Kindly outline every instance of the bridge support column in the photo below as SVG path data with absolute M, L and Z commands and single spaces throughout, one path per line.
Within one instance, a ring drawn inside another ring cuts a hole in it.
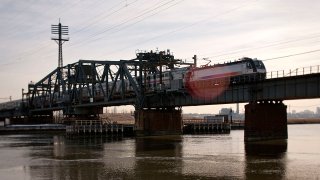
M 282 101 L 258 101 L 260 102 L 255 102 L 245 105 L 245 130 L 244 137 L 245 141 L 258 141 L 278 139 L 288 139 L 287 126 L 287 115 L 286 110 L 287 106 L 282 103 Z
M 136 110 L 135 113 L 135 120 L 136 134 L 137 136 L 160 135 L 171 135 L 182 134 L 182 122 L 181 109 L 176 110 L 175 108 L 164 108 L 160 109 L 146 109 Z

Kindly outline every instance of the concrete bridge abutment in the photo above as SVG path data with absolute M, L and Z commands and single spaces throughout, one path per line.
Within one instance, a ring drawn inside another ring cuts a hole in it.
M 144 109 L 136 110 L 135 113 L 135 125 L 136 135 L 139 136 L 160 135 L 175 135 L 182 134 L 182 111 L 179 107 L 179 109 L 171 108 L 170 106 L 170 108 L 148 109 Z
M 277 101 L 263 101 L 251 102 L 245 106 L 245 125 L 244 138 L 246 142 L 255 141 L 273 140 L 278 139 L 288 139 L 287 124 L 287 111 L 286 113 L 287 106 L 281 101 L 275 100 Z

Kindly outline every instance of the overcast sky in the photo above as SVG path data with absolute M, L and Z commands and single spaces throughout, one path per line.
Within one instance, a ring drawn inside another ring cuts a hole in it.
M 320 1 L 308 0 L 192 0 L 72 0 L 66 1 L 58 0 L 0 0 L 0 34 L 1 38 L 0 51 L 0 98 L 5 98 L 11 96 L 15 99 L 21 99 L 21 88 L 27 89 L 28 81 L 38 81 L 57 67 L 57 56 L 58 46 L 51 38 L 50 29 L 52 24 L 58 24 L 60 17 L 62 25 L 69 25 L 70 41 L 63 44 L 64 65 L 75 62 L 81 59 L 109 60 L 130 59 L 134 58 L 136 50 L 161 50 L 170 49 L 174 54 L 176 58 L 191 60 L 192 55 L 197 54 L 199 59 L 208 58 L 214 63 L 234 60 L 246 56 L 263 60 L 272 59 L 264 62 L 268 71 L 285 70 L 320 65 L 320 26 L 319 22 L 320 12 Z M 319 99 L 310 101 L 290 101 L 285 103 L 293 110 L 309 109 L 314 110 L 316 106 L 320 106 Z M 224 106 L 205 106 L 205 108 L 197 108 L 196 112 L 213 112 L 222 107 L 235 107 L 233 104 Z M 192 112 L 193 108 L 184 108 L 188 112 Z M 200 60 L 199 64 L 203 64 L 207 61 Z M 285 58 L 275 59 L 272 58 L 290 56 Z

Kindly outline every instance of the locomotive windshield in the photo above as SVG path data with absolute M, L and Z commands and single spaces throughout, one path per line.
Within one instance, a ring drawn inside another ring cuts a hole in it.
M 254 63 L 257 69 L 265 69 L 265 67 L 263 63 L 261 62 L 263 61 L 259 61 L 258 60 L 254 61 Z

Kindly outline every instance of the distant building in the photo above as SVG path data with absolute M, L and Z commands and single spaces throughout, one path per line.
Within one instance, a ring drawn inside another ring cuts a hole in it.
M 236 112 L 231 108 L 221 108 L 221 110 L 219 112 L 220 115 L 227 115 L 229 120 L 233 119 L 236 120 L 244 120 L 244 114 L 237 113 L 237 110 Z
M 319 115 L 320 115 L 320 107 L 317 107 L 316 110 L 316 114 Z
M 220 115 L 231 115 L 233 112 L 232 108 L 221 108 L 221 110 L 219 112 Z
M 214 123 L 223 123 L 228 122 L 228 115 L 217 115 L 213 116 L 204 116 L 204 120 L 207 122 Z

